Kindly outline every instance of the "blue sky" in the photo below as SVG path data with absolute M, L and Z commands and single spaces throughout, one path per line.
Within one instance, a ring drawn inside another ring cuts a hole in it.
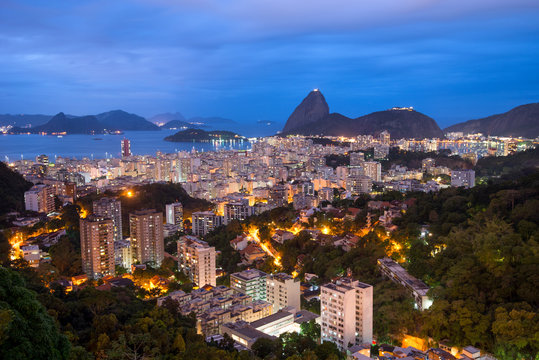
M 263 119 L 283 122 L 312 88 L 320 88 L 333 111 L 353 117 L 395 106 L 411 106 L 436 119 L 442 127 L 460 121 L 506 111 L 517 105 L 539 101 L 539 1 L 535 0 L 332 0 L 209 0 L 21 1 L 3 0 L 0 5 L 0 113 L 56 113 L 60 111 L 80 115 L 120 109 L 146 116 L 178 111 L 187 116 L 223 116 L 242 122 L 252 122 Z

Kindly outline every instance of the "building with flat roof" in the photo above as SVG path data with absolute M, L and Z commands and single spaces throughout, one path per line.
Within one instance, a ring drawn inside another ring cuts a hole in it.
M 266 279 L 268 275 L 264 272 L 257 269 L 250 269 L 235 273 L 230 275 L 230 287 L 235 290 L 242 293 L 246 294 L 257 300 L 267 300 L 266 291 Z
M 201 211 L 199 212 L 194 212 L 192 215 L 192 233 L 197 236 L 203 236 L 212 231 L 223 224 L 223 217 L 218 215 L 211 211 Z
M 207 285 L 216 286 L 216 257 L 215 248 L 210 246 L 207 242 L 201 240 L 194 236 L 187 235 L 180 238 L 177 243 L 178 251 L 178 265 L 180 270 L 184 271 L 195 284 L 200 287 Z
M 175 225 L 181 228 L 183 225 L 183 206 L 181 203 L 177 202 L 178 203 L 167 204 L 166 207 L 165 213 L 166 219 L 166 223 L 168 224 Z
M 363 344 L 372 342 L 373 330 L 373 286 L 345 277 L 344 277 L 333 282 L 321 286 L 321 338 L 322 342 L 327 341 L 333 342 L 342 350 L 346 350 L 350 346 Z
M 429 308 L 432 304 L 432 300 L 427 295 L 429 288 L 425 283 L 412 276 L 400 265 L 390 258 L 386 257 L 387 258 L 378 259 L 378 265 L 383 274 L 393 281 L 405 287 L 411 294 L 415 300 L 416 306 L 419 310 L 424 310 Z
M 102 217 L 111 218 L 113 225 L 113 229 L 114 241 L 120 241 L 123 239 L 122 230 L 122 218 L 121 203 L 118 198 L 107 197 L 103 197 L 103 198 L 93 201 L 92 206 L 94 214 Z
M 160 266 L 164 256 L 163 214 L 153 209 L 134 211 L 129 215 L 129 219 L 131 242 L 133 257 L 133 263 L 139 262 L 143 264 L 150 261 L 155 266 Z
M 115 274 L 114 232 L 112 220 L 94 215 L 89 215 L 88 217 L 80 219 L 80 234 L 81 246 L 82 268 L 88 277 L 94 279 L 100 278 L 104 276 Z
M 300 281 L 285 273 L 279 273 L 275 274 L 270 274 L 266 279 L 266 299 L 273 304 L 275 310 L 279 310 L 291 306 L 297 310 L 301 310 L 300 299 Z
M 54 194 L 53 190 L 50 186 L 42 184 L 35 185 L 24 193 L 25 207 L 26 210 L 38 212 L 43 213 L 49 213 L 55 210 L 54 202 Z
M 460 187 L 471 188 L 475 186 L 475 171 L 470 169 L 468 170 L 451 170 L 451 186 L 456 187 Z

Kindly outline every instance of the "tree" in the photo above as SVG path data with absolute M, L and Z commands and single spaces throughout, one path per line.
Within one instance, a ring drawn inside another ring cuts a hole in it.
M 24 280 L 20 275 L 9 269 L 0 266 L 0 321 L 2 332 L 0 347 L 0 357 L 6 359 L 69 359 L 70 345 L 66 337 L 60 333 L 53 320 L 47 313 L 45 308 L 37 301 L 35 293 L 26 288 Z
M 181 353 L 184 352 L 186 347 L 185 342 L 181 334 L 182 333 L 177 332 L 179 333 L 175 336 L 174 341 L 172 346 L 174 350 Z
M 258 357 L 263 359 L 270 354 L 274 354 L 280 357 L 282 350 L 282 345 L 280 340 L 278 339 L 275 340 L 264 337 L 260 337 L 252 346 L 251 349 L 254 353 Z
M 301 330 L 301 334 L 313 339 L 316 341 L 320 338 L 321 334 L 321 328 L 319 324 L 317 324 L 314 320 L 310 320 L 312 321 L 302 323 L 300 326 Z

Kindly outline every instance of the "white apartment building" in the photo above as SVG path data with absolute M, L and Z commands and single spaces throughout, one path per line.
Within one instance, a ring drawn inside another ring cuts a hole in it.
M 321 286 L 321 316 L 322 320 L 321 329 L 321 340 L 334 342 L 341 350 L 346 350 L 349 346 L 363 344 L 372 342 L 373 330 L 373 286 L 348 278 L 344 277 L 334 282 Z
M 266 300 L 267 298 L 266 291 L 267 283 L 266 279 L 268 274 L 257 269 L 250 269 L 235 273 L 230 275 L 230 287 L 237 291 L 248 295 L 255 300 Z
M 167 224 L 176 225 L 180 227 L 183 226 L 183 206 L 181 203 L 177 202 L 178 203 L 167 204 L 166 207 L 165 214 L 166 218 L 166 222 Z
M 294 307 L 297 311 L 301 309 L 300 298 L 300 283 L 298 279 L 295 279 L 290 275 L 284 273 L 268 274 L 266 285 L 266 300 L 273 304 L 274 311 L 277 311 L 283 308 L 290 306 Z
M 222 225 L 223 217 L 219 216 L 211 211 L 202 211 L 198 212 L 194 212 L 192 215 L 192 233 L 197 236 L 203 236 L 212 231 L 216 228 Z
M 206 285 L 216 286 L 216 257 L 215 248 L 210 246 L 207 242 L 201 240 L 194 236 L 187 235 L 181 237 L 177 244 L 178 248 L 178 258 L 179 270 L 184 271 L 198 287 L 202 287 Z
M 456 187 L 460 187 L 471 188 L 475 186 L 475 170 L 451 170 L 451 186 Z
M 379 162 L 367 161 L 369 162 L 365 162 L 362 164 L 364 171 L 364 175 L 368 176 L 370 178 L 374 181 L 378 182 L 382 181 L 381 170 L 381 165 Z
M 122 220 L 121 203 L 119 199 L 107 197 L 104 197 L 98 200 L 97 200 L 92 203 L 93 213 L 101 217 L 109 218 L 112 220 L 113 226 L 114 241 L 120 241 L 123 239 L 122 230 Z
M 48 186 L 43 184 L 38 184 L 40 185 L 35 185 L 29 190 L 24 193 L 25 205 L 25 209 L 31 211 L 47 213 L 54 211 L 54 194 L 52 189 Z

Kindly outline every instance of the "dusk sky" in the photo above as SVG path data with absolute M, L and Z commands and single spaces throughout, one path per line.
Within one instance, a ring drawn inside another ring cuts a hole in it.
M 320 88 L 333 111 L 354 117 L 396 106 L 411 106 L 436 119 L 441 127 L 460 121 L 506 111 L 518 105 L 539 101 L 539 1 L 535 0 L 332 0 L 213 0 L 167 1 L 163 0 L 115 1 L 22 1 L 2 0 L 0 4 L 0 113 L 93 114 L 119 108 L 148 117 L 161 112 L 180 112 L 187 116 L 223 116 L 239 121 L 273 120 L 284 123 L 295 107 L 314 88 Z

